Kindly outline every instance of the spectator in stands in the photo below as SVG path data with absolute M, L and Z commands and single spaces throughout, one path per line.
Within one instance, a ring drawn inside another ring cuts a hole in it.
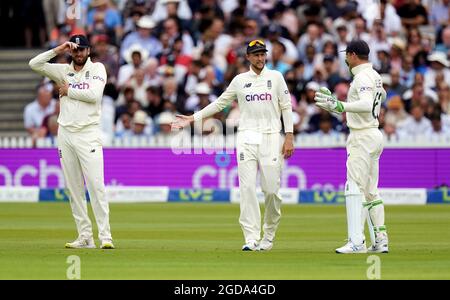
M 339 136 L 339 132 L 333 129 L 333 122 L 332 115 L 328 113 L 328 114 L 323 113 L 319 115 L 318 124 L 318 130 L 314 132 L 313 133 L 314 136 L 317 136 L 322 138 L 326 137 L 327 138 L 335 138 Z
M 211 94 L 211 89 L 209 85 L 205 82 L 201 82 L 197 84 L 196 89 L 196 95 L 191 95 L 188 99 L 187 97 L 186 103 L 184 109 L 184 111 L 190 112 L 192 113 L 198 111 L 200 108 L 200 103 L 204 102 L 208 102 L 210 103 L 216 100 L 218 98 L 213 94 Z
M 438 95 L 438 102 L 441 106 L 442 111 L 450 116 L 450 87 L 446 83 L 441 83 L 440 86 L 439 84 L 437 89 Z
M 117 121 L 123 113 L 127 112 L 131 115 L 133 115 L 136 110 L 140 109 L 140 103 L 135 99 L 134 94 L 134 88 L 128 86 L 124 88 L 123 93 L 119 96 L 118 103 L 124 103 L 117 107 L 115 116 L 115 120 L 117 123 Z
M 298 60 L 298 53 L 295 44 L 290 40 L 282 36 L 283 29 L 280 24 L 275 23 L 271 23 L 267 29 L 267 36 L 266 45 L 268 52 L 268 59 L 271 59 L 270 53 L 272 53 L 272 45 L 274 42 L 278 42 L 282 43 L 285 47 L 285 54 L 284 61 L 289 64 L 291 64 L 297 60 Z
M 387 99 L 388 99 L 392 96 L 397 95 L 402 96 L 407 89 L 406 87 L 401 84 L 400 79 L 400 71 L 396 69 L 392 69 L 390 72 L 390 83 L 389 88 L 387 91 L 387 95 L 388 93 Z
M 422 37 L 422 36 L 419 30 L 415 27 L 408 29 L 407 36 L 407 53 L 412 56 L 415 57 L 417 54 L 423 50 Z
M 449 16 L 450 0 L 440 0 L 437 4 L 436 2 L 438 1 L 433 1 L 434 3 L 431 8 L 429 16 L 429 20 L 430 24 L 434 26 L 437 31 L 442 27 L 448 26 L 449 22 Z
M 134 113 L 132 120 L 131 129 L 131 131 L 127 132 L 129 137 L 147 137 L 151 136 L 153 132 L 152 127 L 152 120 L 144 111 L 140 110 L 139 110 Z
M 398 124 L 398 131 L 401 136 L 406 136 L 410 137 L 419 136 L 423 136 L 431 130 L 432 130 L 431 121 L 424 117 L 424 111 L 420 103 L 415 103 L 411 108 L 411 116 L 409 116 L 403 121 Z
M 194 45 L 193 39 L 188 32 L 181 32 L 179 22 L 178 24 L 178 19 L 174 17 L 171 17 L 163 21 L 162 28 L 162 32 L 168 35 L 169 43 L 172 47 L 176 40 L 181 39 L 182 41 L 182 48 L 180 54 L 184 55 L 191 56 Z
M 402 25 L 401 20 L 396 11 L 395 7 L 387 0 L 383 0 L 379 1 L 373 1 L 368 5 L 365 8 L 363 15 L 364 18 L 367 22 L 368 28 L 371 29 L 376 19 L 377 20 L 382 20 L 382 23 L 388 36 L 396 36 L 400 34 L 402 30 Z
M 187 0 L 157 0 L 153 11 L 152 18 L 154 21 L 158 23 L 168 18 L 173 17 L 178 18 L 183 30 L 189 28 L 189 20 L 191 20 L 193 16 Z
M 49 84 L 45 84 L 38 87 L 37 98 L 31 103 L 26 106 L 24 110 L 24 126 L 30 135 L 34 137 L 41 137 L 46 135 L 46 132 L 42 132 L 41 126 L 45 117 L 55 112 L 56 100 L 52 98 L 53 85 Z
M 158 125 L 157 134 L 160 136 L 170 136 L 172 133 L 171 129 L 171 125 L 175 120 L 176 119 L 174 114 L 170 112 L 166 111 L 164 112 L 163 112 L 157 117 L 156 122 Z
M 442 52 L 447 55 L 447 58 L 450 57 L 450 25 L 448 25 L 442 30 L 441 37 L 441 42 L 437 44 L 434 50 L 435 51 Z
M 121 40 L 123 33 L 123 29 L 121 15 L 119 11 L 112 5 L 109 0 L 92 0 L 91 5 L 93 9 L 88 12 L 87 19 L 88 31 L 89 33 L 98 32 L 96 26 L 96 20 L 100 21 L 104 26 L 105 33 L 110 37 L 112 41 L 117 42 Z
M 414 68 L 414 64 L 413 57 L 407 54 L 403 56 L 401 68 L 400 73 L 400 83 L 406 87 L 411 88 L 414 82 L 415 74 L 416 72 Z
M 150 117 L 154 118 L 164 110 L 164 103 L 161 95 L 162 93 L 161 88 L 158 86 L 149 86 L 146 91 L 147 99 L 147 104 L 144 108 Z
M 446 126 L 443 126 L 443 124 L 441 118 L 441 114 L 438 112 L 436 112 L 432 114 L 430 118 L 431 122 L 431 127 L 426 134 L 431 140 L 438 140 L 444 138 L 450 138 L 450 128 Z
M 142 49 L 146 49 L 149 53 L 149 57 L 155 57 L 162 52 L 162 47 L 161 42 L 157 38 L 152 35 L 152 31 L 156 25 L 152 18 L 148 16 L 142 16 L 139 20 L 136 25 L 138 30 L 127 35 L 123 41 L 121 48 L 121 58 L 126 61 L 126 54 L 132 46 L 137 45 Z
M 132 117 L 128 112 L 124 112 L 126 113 L 121 114 L 115 129 L 115 137 L 123 137 L 130 136 L 131 134 L 131 123 Z
M 146 63 L 144 67 L 145 73 L 145 80 L 149 86 L 161 86 L 163 81 L 163 79 L 159 72 L 158 73 L 158 68 L 159 64 L 157 59 L 153 58 L 149 58 Z
M 47 37 L 50 37 L 53 30 L 61 24 L 63 24 L 65 16 L 63 12 L 64 12 L 65 5 L 64 0 L 43 0 L 42 3 L 45 16 L 46 27 L 47 33 Z
M 124 53 L 127 64 L 121 66 L 118 73 L 117 87 L 119 88 L 123 87 L 128 80 L 134 75 L 136 71 L 144 66 L 144 62 L 148 59 L 148 51 L 140 46 L 138 45 L 133 45 Z
M 426 9 L 419 1 L 415 0 L 406 0 L 404 4 L 398 8 L 398 13 L 401 19 L 402 25 L 407 28 L 418 27 L 416 26 L 424 25 L 428 23 L 428 15 Z
M 273 42 L 272 43 L 272 48 L 271 57 L 268 61 L 267 66 L 267 68 L 274 70 L 276 70 L 283 74 L 285 74 L 290 68 L 291 70 L 291 65 L 284 62 L 284 57 L 286 52 L 286 48 L 284 44 L 277 40 Z
M 396 124 L 400 123 L 408 118 L 408 115 L 404 108 L 404 105 L 399 95 L 396 95 L 391 98 L 387 103 L 387 109 L 388 109 L 385 115 L 385 123 Z
M 447 85 L 450 85 L 450 64 L 445 54 L 441 52 L 434 52 L 428 56 L 428 60 L 431 65 L 429 70 L 425 74 L 425 87 L 433 89 L 436 87 L 436 79 L 438 75 L 443 76 L 443 80 L 445 81 Z

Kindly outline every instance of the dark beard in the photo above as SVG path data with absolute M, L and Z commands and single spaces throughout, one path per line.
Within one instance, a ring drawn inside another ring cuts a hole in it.
M 75 65 L 81 67 L 83 67 L 85 64 L 88 58 L 88 56 L 86 56 L 82 62 L 83 63 L 77 63 L 76 59 L 73 58 L 72 60 L 74 64 Z

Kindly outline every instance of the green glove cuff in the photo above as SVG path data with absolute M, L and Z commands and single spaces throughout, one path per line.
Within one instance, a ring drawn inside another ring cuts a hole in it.
M 344 107 L 341 101 L 337 101 L 337 105 L 336 110 L 340 113 L 344 112 Z

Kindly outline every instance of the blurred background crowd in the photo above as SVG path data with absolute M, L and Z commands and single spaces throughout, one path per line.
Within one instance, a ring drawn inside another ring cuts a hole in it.
M 340 100 L 345 100 L 352 79 L 344 60 L 346 44 L 353 39 L 364 39 L 370 46 L 370 61 L 381 75 L 388 95 L 379 116 L 380 126 L 389 140 L 420 135 L 431 137 L 450 137 L 450 0 L 361 0 L 357 1 L 299 0 L 206 0 L 202 1 L 180 0 L 32 0 L 23 2 L 29 9 L 24 10 L 25 34 L 25 46 L 32 47 L 52 48 L 68 40 L 72 34 L 87 34 L 92 46 L 90 59 L 104 63 L 108 74 L 108 82 L 104 90 L 102 125 L 105 136 L 110 137 L 169 135 L 171 123 L 177 113 L 189 114 L 206 106 L 221 94 L 235 75 L 248 70 L 245 54 L 246 44 L 253 39 L 263 39 L 268 47 L 267 67 L 282 72 L 291 93 L 296 134 L 331 136 L 349 133 L 344 115 L 333 115 L 316 107 L 313 100 L 315 91 L 321 86 L 328 86 Z M 24 109 L 25 126 L 31 135 L 53 136 L 57 133 L 58 94 L 53 83 L 44 79 L 37 89 L 36 99 Z M 234 131 L 238 124 L 239 110 L 236 102 L 214 117 L 224 124 L 222 131 L 212 126 L 192 129 L 192 134 L 224 134 L 226 129 Z M 69 62 L 69 57 L 65 55 L 55 58 L 54 62 Z

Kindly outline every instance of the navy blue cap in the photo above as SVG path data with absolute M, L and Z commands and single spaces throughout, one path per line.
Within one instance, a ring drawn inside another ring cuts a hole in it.
M 370 51 L 368 44 L 365 41 L 361 40 L 352 40 L 347 46 L 346 50 L 344 51 L 347 53 L 354 53 L 357 55 L 362 55 L 366 56 L 369 55 Z
M 82 35 L 75 35 L 70 38 L 70 42 L 77 44 L 79 48 L 88 48 L 90 47 L 89 42 L 86 36 Z

